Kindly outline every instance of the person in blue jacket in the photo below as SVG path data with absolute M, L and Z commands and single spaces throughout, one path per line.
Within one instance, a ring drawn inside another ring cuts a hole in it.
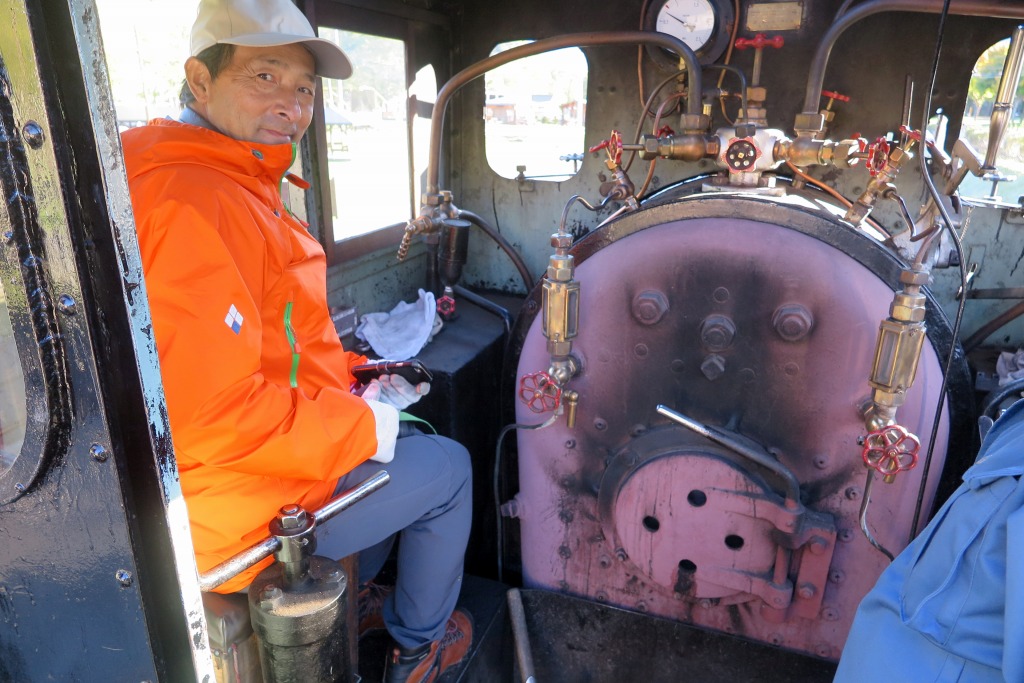
M 859 607 L 835 677 L 836 683 L 902 683 L 961 682 L 965 683 L 1024 682 L 1024 540 L 1024 486 L 1020 480 L 1024 467 L 1024 399 L 1005 412 L 988 433 L 975 464 L 965 472 L 961 485 L 922 532 L 889 566 Z

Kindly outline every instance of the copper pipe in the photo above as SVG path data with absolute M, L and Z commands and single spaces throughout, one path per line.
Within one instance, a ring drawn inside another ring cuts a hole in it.
M 982 343 L 992 334 L 1005 325 L 1024 314 L 1024 300 L 1011 307 L 985 324 L 969 337 L 963 344 L 963 349 L 965 354 L 969 352 Z
M 460 71 L 441 87 L 437 96 L 432 112 L 426 190 L 428 194 L 436 194 L 439 190 L 439 162 L 444 117 L 449 100 L 454 93 L 467 83 L 493 69 L 518 59 L 564 48 L 635 44 L 654 44 L 676 53 L 684 62 L 688 76 L 687 114 L 700 115 L 702 111 L 702 83 L 701 68 L 693 50 L 680 40 L 664 33 L 641 31 L 615 31 L 570 34 L 539 40 L 510 49 L 482 60 Z
M 822 39 L 812 61 L 807 83 L 803 110 L 804 114 L 817 114 L 818 112 L 826 67 L 832 49 L 839 36 L 852 25 L 871 15 L 886 12 L 940 13 L 944 2 L 940 0 L 873 0 L 857 6 L 837 18 Z M 949 13 L 954 15 L 990 17 L 1014 19 L 1024 19 L 1024 3 L 995 0 L 951 0 Z
M 513 263 L 522 278 L 526 292 L 529 293 L 536 281 L 531 274 L 523 258 L 500 232 L 485 221 L 482 217 L 475 213 L 464 209 L 458 209 L 459 217 L 469 221 L 478 227 L 502 249 Z

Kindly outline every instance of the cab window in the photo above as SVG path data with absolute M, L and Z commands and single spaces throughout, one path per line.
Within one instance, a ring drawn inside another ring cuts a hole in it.
M 183 80 L 183 63 L 188 54 L 191 26 L 196 16 L 198 0 L 96 0 L 96 4 L 118 124 L 121 131 L 144 124 L 153 118 L 176 117 L 180 111 L 178 96 Z
M 1024 85 L 1018 87 L 1011 109 L 1011 118 L 996 159 L 996 165 L 1001 179 L 994 178 L 986 179 L 969 174 L 960 187 L 961 195 L 968 197 L 1016 204 L 1024 193 Z M 983 159 L 988 144 L 990 119 L 1010 42 L 1008 38 L 993 45 L 982 54 L 975 65 L 969 87 L 961 134 Z
M 330 264 L 348 260 L 397 243 L 405 222 L 415 214 L 428 147 L 430 106 L 438 88 L 430 64 L 413 72 L 406 36 L 424 29 L 414 21 L 340 3 L 313 2 L 313 14 L 321 19 L 317 34 L 340 44 L 355 65 L 352 78 L 342 81 L 322 79 L 317 98 L 322 101 L 323 128 L 315 119 L 303 142 L 313 155 L 305 165 L 300 154 L 291 171 L 318 182 L 308 196 L 287 185 L 287 202 L 296 215 L 312 223 L 311 230 L 324 245 Z M 180 112 L 179 95 L 197 0 L 96 0 L 119 130 L 123 131 L 161 117 L 177 118 Z
M 532 179 L 557 182 L 569 179 L 578 172 L 585 154 L 585 125 L 588 64 L 580 48 L 567 48 L 517 60 L 485 74 L 485 100 L 483 110 L 485 125 L 486 157 L 490 167 L 499 176 L 510 179 Z M 498 44 L 490 53 L 497 54 L 531 41 L 516 41 Z
M 413 214 L 413 187 L 411 181 L 411 141 L 407 101 L 405 42 L 397 39 L 325 27 L 319 27 L 319 35 L 339 44 L 354 65 L 353 75 L 344 81 L 323 79 L 323 100 L 328 162 L 328 178 L 334 242 L 341 242 L 392 225 L 406 222 Z

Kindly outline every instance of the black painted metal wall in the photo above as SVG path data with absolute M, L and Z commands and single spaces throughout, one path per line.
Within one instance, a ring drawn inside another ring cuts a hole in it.
M 0 681 L 192 680 L 205 677 L 201 644 L 195 661 L 191 639 L 203 640 L 197 588 L 187 587 L 191 545 L 175 546 L 181 535 L 174 522 L 184 506 L 175 497 L 176 479 L 151 341 L 147 339 L 141 272 L 119 158 L 116 127 L 109 101 L 93 4 L 3 0 L 0 9 L 5 25 L 0 34 L 0 184 L 4 201 L 0 218 L 5 238 L 0 250 L 0 270 L 26 378 L 28 421 L 26 441 L 13 467 L 0 476 Z

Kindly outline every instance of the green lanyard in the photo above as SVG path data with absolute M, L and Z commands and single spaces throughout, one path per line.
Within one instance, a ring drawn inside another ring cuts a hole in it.
M 399 420 L 407 422 L 422 423 L 428 427 L 434 435 L 437 435 L 437 431 L 430 423 L 423 419 L 415 416 L 403 411 L 399 411 Z

